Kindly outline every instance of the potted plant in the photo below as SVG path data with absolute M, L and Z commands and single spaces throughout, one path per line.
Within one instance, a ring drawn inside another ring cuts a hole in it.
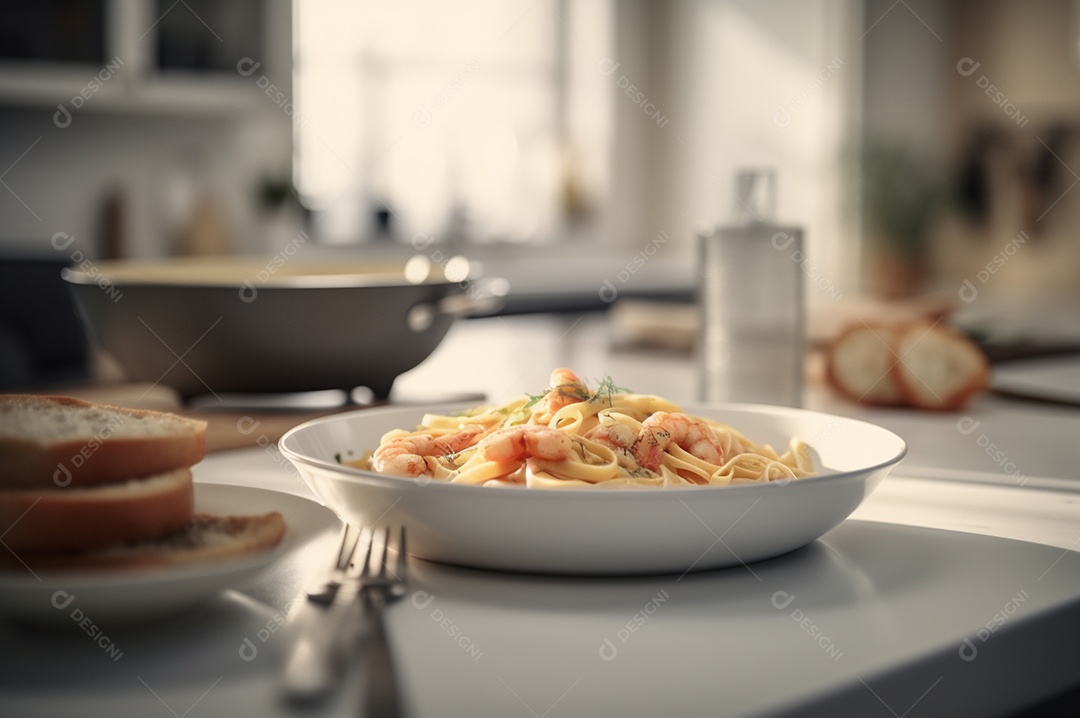
M 887 297 L 904 297 L 918 293 L 926 279 L 928 267 L 928 251 L 932 226 L 946 203 L 947 188 L 943 172 L 910 145 L 900 141 L 868 139 L 859 152 L 859 207 L 868 260 L 866 268 L 873 290 Z

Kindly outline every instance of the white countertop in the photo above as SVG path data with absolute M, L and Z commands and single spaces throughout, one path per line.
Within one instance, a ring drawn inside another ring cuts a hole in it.
M 851 517 L 819 541 L 789 555 L 751 566 L 677 577 L 590 579 L 527 576 L 468 570 L 413 561 L 409 597 L 392 607 L 388 620 L 412 715 L 766 715 L 1003 716 L 1080 683 L 1080 671 L 1072 657 L 1080 624 L 1080 479 L 1074 469 L 1080 410 L 983 397 L 960 415 L 853 408 L 816 389 L 808 395 L 808 407 L 853 415 L 891 428 L 909 441 L 911 453 Z M 0 624 L 0 715 L 134 715 L 191 716 L 288 715 L 275 690 L 277 658 L 287 638 L 276 627 L 296 603 L 300 588 L 333 546 L 324 539 L 194 613 L 151 626 L 111 628 L 110 637 L 125 648 L 123 661 L 105 661 L 96 645 L 79 632 Z M 688 402 L 695 400 L 696 376 L 686 355 L 611 348 L 599 319 L 532 316 L 461 322 L 428 362 L 398 380 L 396 398 L 476 391 L 494 398 L 544 386 L 552 367 L 565 365 L 590 378 L 611 374 L 618 383 Z M 308 497 L 311 493 L 273 447 L 210 454 L 196 469 L 196 481 L 268 488 Z M 301 715 L 358 715 L 359 687 L 351 682 L 333 704 Z M 237 649 L 253 636 L 261 650 L 256 661 L 240 660 Z

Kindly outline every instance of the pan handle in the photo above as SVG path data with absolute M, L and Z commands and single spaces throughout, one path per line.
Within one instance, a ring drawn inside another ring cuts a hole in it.
M 447 295 L 437 301 L 420 303 L 410 308 L 406 316 L 406 323 L 410 330 L 416 333 L 426 332 L 431 326 L 439 315 L 456 318 L 489 314 L 496 312 L 504 305 L 510 284 L 504 278 L 483 278 L 470 282 L 464 292 Z

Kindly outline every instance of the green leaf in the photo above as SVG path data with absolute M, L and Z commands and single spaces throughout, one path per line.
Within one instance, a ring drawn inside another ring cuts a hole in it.
M 527 420 L 528 417 L 526 412 L 522 408 L 510 413 L 501 425 L 505 427 L 511 426 L 522 423 Z
M 502 426 L 505 427 L 522 423 L 528 419 L 528 410 L 545 397 L 547 393 L 535 395 L 527 393 L 525 395 L 530 398 L 525 404 L 511 411 L 503 410 L 503 412 L 508 414 L 507 418 L 503 421 Z
M 613 379 L 610 375 L 606 375 L 598 381 L 598 387 L 595 393 L 589 399 L 590 402 L 601 401 L 606 401 L 610 406 L 612 397 L 617 394 L 626 393 L 632 393 L 632 390 L 624 387 L 620 387 L 615 384 Z

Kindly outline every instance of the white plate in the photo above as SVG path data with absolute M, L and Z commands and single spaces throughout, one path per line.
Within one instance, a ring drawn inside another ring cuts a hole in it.
M 404 524 L 408 528 L 409 553 L 420 558 L 475 567 L 544 573 L 609 574 L 679 573 L 742 564 L 779 555 L 810 543 L 845 519 L 878 484 L 907 451 L 903 440 L 888 430 L 859 420 L 798 409 L 747 405 L 686 406 L 683 410 L 730 424 L 751 439 L 783 450 L 794 435 L 807 442 L 817 455 L 822 476 L 764 485 L 659 489 L 571 489 L 539 490 L 470 486 L 397 478 L 341 466 L 334 455 L 358 455 L 377 446 L 381 435 L 392 428 L 412 428 L 426 412 L 449 413 L 466 408 L 458 404 L 437 406 L 370 409 L 313 420 L 288 431 L 278 444 L 319 497 L 344 520 L 358 523 L 389 522 Z
M 141 620 L 177 612 L 201 603 L 223 589 L 240 584 L 287 553 L 299 548 L 326 531 L 337 531 L 340 523 L 333 513 L 315 502 L 294 495 L 263 489 L 196 482 L 195 487 L 195 511 L 225 515 L 259 514 L 278 510 L 286 521 L 286 533 L 280 544 L 271 551 L 231 561 L 211 562 L 141 573 L 108 573 L 42 572 L 37 575 L 0 573 L 0 615 L 52 622 L 85 618 L 96 624 L 100 622 Z

